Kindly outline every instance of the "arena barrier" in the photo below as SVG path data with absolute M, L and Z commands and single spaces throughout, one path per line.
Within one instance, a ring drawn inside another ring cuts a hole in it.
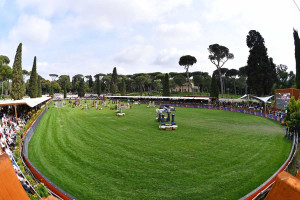
M 255 200 L 259 198 L 260 196 L 264 196 L 265 193 L 268 192 L 268 191 L 274 183 L 278 174 L 281 172 L 286 170 L 292 161 L 295 155 L 297 150 L 298 140 L 298 135 L 295 135 L 293 138 L 293 143 L 292 148 L 290 152 L 289 156 L 282 166 L 266 181 L 254 190 L 243 197 L 239 200 Z
M 23 158 L 24 163 L 34 176 L 48 188 L 53 193 L 60 198 L 66 200 L 75 200 L 76 198 L 67 193 L 61 189 L 53 183 L 48 179 L 40 172 L 38 170 L 30 161 L 28 157 L 28 145 L 31 138 L 35 132 L 36 129 L 41 119 L 48 109 L 48 104 L 30 125 L 28 129 L 27 130 L 24 134 L 22 149 L 22 153 L 21 154 Z

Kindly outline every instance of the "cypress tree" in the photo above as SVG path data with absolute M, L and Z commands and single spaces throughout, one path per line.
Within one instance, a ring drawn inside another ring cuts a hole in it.
M 95 77 L 96 88 L 96 92 L 98 96 L 101 94 L 101 83 L 100 76 L 101 75 L 97 74 L 93 77 Z
M 82 77 L 79 82 L 78 91 L 78 96 L 80 97 L 84 97 L 85 93 L 85 89 L 84 80 Z
M 249 88 L 253 90 L 255 94 L 260 96 L 270 94 L 272 87 L 276 80 L 276 67 L 272 59 L 268 57 L 267 50 L 264 44 L 265 43 L 264 39 L 259 32 L 255 31 L 256 30 L 251 30 L 247 37 L 247 45 L 250 49 L 250 53 L 247 62 L 246 70 L 247 76 L 247 83 Z
M 170 96 L 169 80 L 169 75 L 170 74 L 166 73 L 164 78 L 163 91 L 163 96 Z
M 298 33 L 299 32 L 294 29 L 293 35 L 294 37 L 295 52 L 296 68 L 296 88 L 300 89 L 300 41 Z
M 98 90 L 97 91 L 98 96 L 101 95 L 102 91 L 101 90 L 101 81 L 99 75 L 98 77 L 98 81 L 97 86 Z
M 89 88 L 91 88 L 92 90 L 93 86 L 93 81 L 92 76 L 89 76 L 89 81 L 88 79 L 89 84 Z
M 64 85 L 64 98 L 68 97 L 67 96 L 67 91 L 66 82 Z
M 53 96 L 54 93 L 53 88 L 52 82 L 50 82 L 50 85 L 49 96 Z
M 117 92 L 117 75 L 118 77 L 116 67 L 114 67 L 113 70 L 111 81 L 111 86 L 110 90 L 111 88 L 111 93 L 114 94 Z
M 122 84 L 121 95 L 124 96 L 126 92 L 126 89 L 125 78 L 122 79 Z
M 32 69 L 29 81 L 29 94 L 30 98 L 36 98 L 38 93 L 37 77 L 36 62 L 36 57 L 34 57 L 34 60 Z
M 218 98 L 219 96 L 218 80 L 217 73 L 219 72 L 215 71 L 214 71 L 212 76 L 211 85 L 210 93 L 210 97 L 213 97 Z
M 12 86 L 11 97 L 16 100 L 22 99 L 25 93 L 25 89 L 23 77 L 22 66 L 22 43 L 20 43 L 17 49 L 13 66 L 12 82 Z
M 37 97 L 42 97 L 42 89 L 41 82 L 41 78 L 42 77 L 38 76 L 37 85 L 38 86 L 38 90 Z

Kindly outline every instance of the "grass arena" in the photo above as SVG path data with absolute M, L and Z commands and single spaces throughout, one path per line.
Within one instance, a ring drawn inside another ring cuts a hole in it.
M 39 171 L 55 184 L 68 193 L 79 199 L 223 199 L 238 199 L 250 192 L 261 184 L 277 171 L 287 158 L 291 149 L 291 142 L 284 137 L 284 128 L 277 122 L 266 118 L 240 113 L 216 110 L 176 107 L 175 118 L 178 129 L 173 131 L 163 131 L 158 129 L 159 123 L 155 121 L 156 113 L 154 108 L 146 108 L 146 105 L 133 105 L 132 109 L 122 110 L 127 115 L 123 117 L 117 117 L 115 111 L 102 105 L 103 110 L 97 110 L 93 107 L 83 111 L 81 107 L 68 106 L 61 108 L 56 108 L 52 104 L 41 120 L 34 135 L 29 144 L 29 159 Z

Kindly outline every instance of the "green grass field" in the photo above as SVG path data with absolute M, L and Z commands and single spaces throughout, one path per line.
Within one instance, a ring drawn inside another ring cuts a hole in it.
M 246 114 L 223 111 L 188 108 L 177 108 L 175 120 L 179 127 L 177 131 L 162 131 L 158 129 L 158 123 L 154 121 L 155 115 L 155 108 L 146 108 L 146 105 L 134 105 L 133 109 L 125 110 L 126 117 L 117 117 L 115 112 L 106 107 L 102 110 L 73 108 L 56 108 L 52 107 L 46 112 L 29 144 L 29 158 L 32 162 L 44 175 L 61 188 L 70 194 L 81 200 L 106 199 L 218 199 L 237 199 L 247 194 L 268 179 L 283 163 L 287 159 L 292 143 L 284 138 L 284 128 L 277 122 L 260 117 Z

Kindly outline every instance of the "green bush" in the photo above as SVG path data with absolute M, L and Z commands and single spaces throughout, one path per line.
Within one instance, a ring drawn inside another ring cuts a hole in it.
M 14 154 L 15 158 L 19 158 L 20 156 L 19 151 L 16 149 L 14 152 Z
M 20 136 L 18 134 L 17 137 L 15 145 L 17 147 L 19 147 Z
M 25 175 L 25 179 L 26 178 L 28 182 L 33 183 L 33 178 L 29 175 Z
M 27 194 L 30 199 L 31 200 L 39 200 L 38 196 L 36 194 L 32 194 L 28 193 Z
M 20 158 L 17 162 L 18 166 L 23 165 L 22 160 Z
M 20 168 L 20 169 L 23 174 L 25 173 L 25 170 L 23 165 L 22 165 L 18 167 Z
M 36 190 L 38 194 L 42 197 L 45 197 L 49 196 L 49 192 L 48 191 L 42 182 L 40 185 L 38 182 Z

